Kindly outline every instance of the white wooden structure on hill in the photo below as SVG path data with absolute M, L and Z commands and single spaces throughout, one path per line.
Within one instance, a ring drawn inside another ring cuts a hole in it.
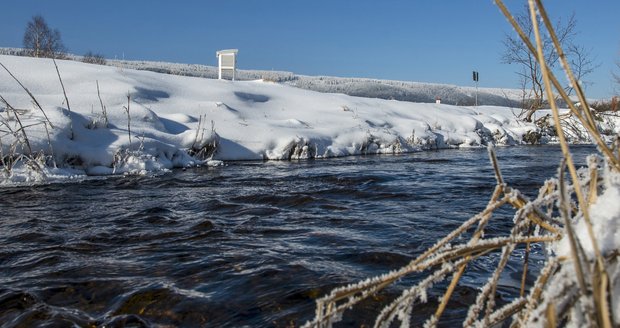
M 232 80 L 235 81 L 236 65 L 236 57 L 239 49 L 229 49 L 227 50 L 221 50 L 216 52 L 216 56 L 218 59 L 218 79 L 222 79 L 222 71 L 232 71 Z

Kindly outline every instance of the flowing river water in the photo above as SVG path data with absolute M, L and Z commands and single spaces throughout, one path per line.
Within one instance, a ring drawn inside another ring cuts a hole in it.
M 315 300 L 335 287 L 400 268 L 485 206 L 496 183 L 486 149 L 461 149 L 388 156 L 368 156 L 288 162 L 229 162 L 225 166 L 180 170 L 153 177 L 133 176 L 0 189 L 0 323 L 1 327 L 141 326 L 217 327 L 228 326 L 271 327 L 301 325 L 314 316 Z M 533 198 L 544 180 L 555 175 L 561 156 L 559 146 L 527 146 L 496 149 L 506 182 Z M 479 261 L 463 279 L 442 324 L 449 326 L 461 319 L 475 295 L 475 284 L 487 278 L 495 264 Z M 401 292 L 395 286 L 346 313 L 342 321 L 345 326 L 371 325 L 377 308 Z M 413 324 L 420 325 L 437 304 L 431 291 L 428 304 L 417 306 Z M 514 268 L 515 276 L 503 280 L 499 298 L 512 298 L 520 277 Z M 489 233 L 507 231 L 512 223 L 509 210 L 491 223 Z M 573 149 L 579 164 L 585 163 L 585 155 L 595 152 L 594 146 L 580 146 Z M 407 285 L 421 278 L 413 275 L 399 283 Z M 544 261 L 541 255 L 533 261 Z

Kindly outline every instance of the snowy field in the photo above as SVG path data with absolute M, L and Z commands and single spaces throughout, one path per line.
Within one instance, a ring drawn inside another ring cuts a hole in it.
M 299 88 L 327 93 L 341 93 L 354 96 L 416 102 L 434 102 L 437 97 L 441 98 L 442 103 L 457 105 L 472 106 L 476 104 L 476 93 L 479 105 L 485 105 L 511 107 L 520 107 L 523 99 L 523 90 L 515 89 L 491 88 L 476 88 L 472 86 L 465 86 L 420 82 L 385 80 L 365 78 L 348 78 L 328 76 L 310 76 L 296 74 L 292 72 L 272 70 L 257 70 L 237 69 L 236 79 L 241 81 L 266 80 L 291 85 Z M 128 69 L 143 70 L 168 74 L 216 79 L 218 75 L 217 67 L 206 65 L 134 60 L 107 59 L 107 65 Z M 24 50 L 20 48 L 0 48 L 0 55 L 23 55 Z M 76 61 L 82 61 L 82 56 L 67 54 L 67 58 Z
M 1 104 L 2 115 L 6 117 L 2 140 L 4 155 L 11 152 L 10 146 L 17 144 L 17 152 L 27 152 L 15 121 L 6 108 L 17 108 L 33 153 L 42 151 L 49 155 L 53 152 L 56 166 L 76 174 L 104 175 L 108 174 L 152 172 L 210 162 L 238 160 L 276 160 L 320 158 L 365 154 L 412 152 L 430 149 L 484 146 L 489 143 L 509 145 L 522 143 L 522 136 L 536 127 L 516 120 L 511 108 L 489 106 L 465 107 L 431 103 L 418 103 L 357 97 L 340 94 L 321 93 L 263 80 L 245 81 L 230 81 L 181 76 L 70 61 L 57 61 L 70 106 L 66 104 L 59 78 L 52 60 L 0 55 L 0 61 L 34 96 L 51 122 L 45 125 L 43 113 L 17 82 L 4 69 L 0 73 L 0 93 L 11 107 Z

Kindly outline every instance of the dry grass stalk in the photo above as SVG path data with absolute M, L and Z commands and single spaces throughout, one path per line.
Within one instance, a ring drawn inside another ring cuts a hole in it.
M 63 93 L 69 114 L 71 113 L 71 110 L 68 97 L 67 96 L 64 84 L 58 67 L 55 59 L 53 57 L 52 59 L 58 76 L 63 92 Z M 74 136 L 72 122 L 71 117 L 70 120 L 70 130 L 71 136 L 70 134 L 70 139 L 74 140 Z
M 206 122 L 206 114 L 201 114 L 199 117 L 198 127 L 197 127 L 193 142 L 190 148 L 190 149 L 194 150 L 198 148 L 199 143 L 199 139 L 201 144 L 204 137 L 204 133 L 203 118 Z
M 598 174 L 597 165 L 595 161 L 591 158 L 589 158 L 588 163 L 590 176 L 590 180 L 588 196 L 588 204 L 590 205 L 594 203 L 598 198 Z
M 550 83 L 554 86 L 559 95 L 566 103 L 569 107 L 571 112 L 584 126 L 588 131 L 591 137 L 593 137 L 597 145 L 609 162 L 616 170 L 620 170 L 620 158 L 616 158 L 613 153 L 603 140 L 594 124 L 589 110 L 583 110 L 583 116 L 581 110 L 576 107 L 562 86 L 559 81 L 547 66 L 545 62 L 541 60 L 541 69 L 545 70 Z M 494 1 L 502 13 L 508 20 L 532 54 L 537 54 L 537 49 L 524 32 L 501 0 Z M 575 90 L 585 99 L 583 95 L 583 91 L 581 87 L 574 87 L 577 83 L 571 70 L 566 71 Z M 548 31 L 554 35 L 555 33 L 543 7 L 541 2 L 537 1 L 540 5 L 539 10 L 546 14 L 541 18 L 548 21 L 544 24 L 548 27 Z M 553 96 L 548 98 L 550 102 L 557 97 Z M 587 102 L 583 101 L 583 106 L 587 106 Z M 556 128 L 561 125 L 557 124 Z M 548 87 L 547 90 L 552 91 Z
M 554 259 L 550 259 L 545 266 L 541 271 L 536 282 L 531 290 L 526 307 L 518 316 L 517 319 L 520 325 L 523 326 L 530 315 L 532 311 L 540 302 L 543 291 L 548 281 L 551 276 L 557 269 L 559 265 L 558 261 Z
M 39 173 L 43 172 L 41 163 L 47 163 L 45 154 L 41 151 L 37 153 L 34 152 L 26 132 L 26 128 L 37 126 L 42 124 L 46 132 L 49 152 L 53 167 L 57 167 L 53 154 L 54 154 L 50 132 L 48 126 L 52 127 L 51 123 L 40 121 L 28 125 L 24 125 L 20 116 L 29 111 L 23 110 L 18 110 L 11 105 L 5 98 L 0 95 L 0 100 L 5 106 L 7 113 L 7 118 L 0 120 L 0 124 L 8 130 L 0 130 L 7 135 L 13 135 L 15 142 L 9 147 L 10 151 L 8 155 L 2 154 L 3 157 L 7 156 L 11 158 L 6 160 L 3 159 L 2 163 L 4 171 L 10 175 L 12 169 L 19 161 L 24 160 L 28 166 L 32 168 Z M 12 119 L 16 123 L 13 127 L 9 124 Z M 16 151 L 18 143 L 21 147 L 21 152 Z M 9 113 L 13 113 L 12 117 Z
M 483 232 L 484 227 L 496 209 L 508 203 L 510 198 L 515 196 L 513 190 L 504 185 L 498 185 L 487 209 L 466 222 L 458 229 L 404 268 L 389 274 L 351 286 L 335 290 L 328 296 L 317 302 L 317 315 L 314 321 L 307 324 L 307 326 L 320 327 L 327 326 L 346 309 L 354 305 L 363 299 L 375 293 L 408 273 L 429 270 L 440 264 L 441 268 L 389 305 L 377 319 L 375 326 L 388 326 L 398 313 L 409 313 L 415 299 L 424 299 L 424 286 L 441 279 L 450 272 L 455 272 L 453 279 L 446 292 L 435 314 L 427 323 L 431 326 L 435 325 L 439 319 L 467 263 L 475 258 L 503 249 L 499 265 L 492 278 L 486 286 L 478 299 L 479 309 L 486 308 L 483 320 L 486 325 L 498 319 L 498 311 L 506 312 L 505 307 L 495 312 L 494 307 L 494 294 L 499 278 L 513 251 L 517 245 L 526 245 L 532 243 L 556 241 L 560 236 L 554 232 L 558 229 L 550 224 L 546 224 L 555 231 L 548 231 L 548 236 L 531 236 L 532 226 L 536 224 L 530 217 L 535 217 L 537 221 L 542 219 L 533 211 L 530 201 L 523 204 L 515 203 L 519 208 L 517 216 L 517 223 L 510 236 L 487 240 L 480 238 Z M 473 237 L 467 244 L 453 246 L 448 243 L 472 227 L 476 223 L 480 224 Z M 475 311 L 470 314 L 470 320 L 473 324 L 477 319 L 479 312 Z M 497 181 L 502 181 L 501 172 L 497 170 Z M 507 190 L 511 192 L 500 198 L 501 194 Z M 516 311 L 519 306 L 513 306 L 511 309 Z M 343 304 L 337 303 L 347 299 Z M 549 192 L 543 189 L 544 194 Z M 525 300 L 520 303 L 525 304 Z
M 129 144 L 129 148 L 131 148 L 132 141 L 131 140 L 131 126 L 130 107 L 130 93 L 128 92 L 126 98 L 127 96 L 127 106 L 123 106 L 123 108 L 125 111 L 127 115 L 127 124 L 128 130 L 127 128 L 128 134 Z
M 497 188 L 506 195 L 512 195 L 508 199 L 508 201 L 514 208 L 519 209 L 523 208 L 528 202 L 518 191 L 514 191 L 504 183 L 504 182 L 495 152 L 493 148 L 489 146 L 489 156 L 493 167 L 497 183 L 498 183 Z M 559 230 L 547 222 L 552 222 L 552 220 L 543 212 L 534 207 L 534 212 L 528 214 L 530 220 L 548 230 L 558 235 Z
M 54 156 L 54 152 L 51 139 L 50 129 L 54 127 L 39 102 L 29 90 L 19 79 L 17 79 L 7 67 L 0 63 L 0 65 L 20 86 L 29 96 L 34 104 L 41 112 L 45 120 L 38 120 L 34 123 L 25 125 L 22 120 L 22 116 L 29 112 L 29 110 L 17 109 L 10 105 L 6 99 L 0 95 L 0 102 L 4 103 L 6 109 L 7 115 L 6 119 L 0 119 L 0 125 L 4 126 L 7 130 L 0 130 L 5 135 L 12 135 L 14 140 L 9 146 L 9 153 L 5 154 L 2 148 L 2 166 L 6 176 L 10 176 L 13 168 L 18 162 L 24 162 L 27 167 L 34 171 L 44 175 L 44 166 L 48 166 L 57 167 Z M 46 133 L 49 152 L 49 156 L 45 154 L 43 150 L 35 152 L 32 147 L 25 129 L 43 124 Z M 61 76 L 55 61 L 53 60 L 61 84 L 65 95 L 65 100 L 69 106 L 68 101 Z M 21 150 L 18 152 L 17 145 L 21 145 Z M 71 126 L 71 136 L 73 139 L 73 130 Z
M 575 235 L 571 220 L 570 211 L 571 211 L 568 198 L 566 185 L 564 180 L 565 160 L 564 160 L 561 165 L 559 177 L 560 183 L 559 182 L 560 190 L 560 213 L 565 222 L 565 229 L 568 236 L 572 258 L 575 266 L 575 270 L 577 274 L 577 278 L 581 291 L 584 295 L 587 294 L 587 288 L 582 267 L 582 261 L 578 252 L 579 242 Z
M 28 150 L 28 154 L 32 154 L 32 148 L 25 130 L 24 126 L 21 121 L 19 114 L 15 108 L 9 104 L 5 98 L 0 95 L 0 100 L 4 103 L 6 107 L 7 113 L 13 112 L 13 116 L 15 120 L 18 125 L 18 129 L 14 130 L 6 121 L 1 121 L 8 130 L 10 134 L 14 135 L 15 139 L 19 141 L 20 140 L 19 135 L 22 135 L 21 143 L 27 147 L 24 147 Z
M 45 127 L 47 137 L 49 152 L 49 158 L 51 159 L 52 163 L 51 163 L 54 168 L 58 168 L 57 167 L 56 161 L 54 155 L 54 150 L 52 145 L 50 133 L 47 125 L 45 123 L 44 125 L 44 129 Z M 42 151 L 41 154 L 41 155 L 45 157 L 45 156 Z M 46 163 L 47 163 L 47 161 L 43 161 Z
M 101 107 L 103 117 L 104 121 L 104 127 L 107 128 L 109 123 L 107 115 L 107 113 L 105 105 L 104 105 L 101 97 L 99 85 L 98 80 L 96 82 L 98 99 L 99 99 Z
M 1 63 L 0 64 L 0 65 L 21 87 L 30 97 L 31 99 L 34 103 L 39 109 L 42 113 L 46 121 L 50 126 L 50 127 L 54 128 L 53 124 L 51 122 L 47 116 L 45 112 L 37 100 L 31 92 L 23 85 L 19 79 L 17 79 L 7 67 Z
M 2 172 L 6 178 L 7 177 L 10 176 L 14 166 L 17 162 L 21 160 L 21 155 L 17 153 L 17 147 L 18 143 L 14 142 L 9 145 L 9 153 L 5 155 L 3 143 L 0 137 L 0 163 L 2 167 Z
M 545 84 L 547 94 L 551 107 L 562 149 L 572 180 L 576 184 L 575 191 L 583 216 L 587 229 L 595 254 L 597 262 L 596 273 L 591 277 L 596 280 L 592 281 L 594 294 L 594 300 L 598 317 L 598 324 L 603 327 L 611 327 L 608 316 L 603 318 L 602 314 L 607 310 L 606 299 L 606 290 L 599 287 L 600 281 L 607 281 L 607 274 L 605 271 L 605 263 L 599 248 L 589 215 L 589 204 L 582 193 L 577 174 L 563 131 L 560 124 L 559 111 L 554 100 L 550 78 L 550 72 L 545 64 L 544 55 L 542 51 L 542 40 L 537 18 L 537 10 L 546 26 L 554 42 L 557 51 L 561 56 L 564 69 L 578 94 L 580 99 L 584 99 L 583 106 L 583 111 L 585 115 L 585 119 L 579 117 L 583 124 L 595 138 L 600 145 L 601 149 L 611 152 L 600 136 L 592 118 L 590 111 L 582 91 L 575 79 L 564 57 L 554 32 L 550 25 L 549 20 L 547 16 L 540 0 L 529 0 L 529 6 L 536 39 L 538 60 L 541 64 L 542 73 Z M 579 269 L 578 274 L 582 274 L 581 262 L 576 252 L 572 249 L 573 259 L 575 266 Z M 580 285 L 583 295 L 586 295 L 587 289 L 579 277 Z M 572 240 L 575 236 L 570 236 L 570 222 L 567 227 L 571 241 L 571 248 L 573 247 Z M 614 156 L 608 156 L 611 161 Z M 597 278 L 601 278 L 599 282 Z
M 490 326 L 495 326 L 503 322 L 509 318 L 523 309 L 527 304 L 526 299 L 522 297 L 516 299 L 512 302 L 503 306 L 503 307 L 498 310 L 494 312 L 492 316 L 490 316 L 489 321 Z
M 557 327 L 557 319 L 556 321 L 557 315 L 555 310 L 555 306 L 553 302 L 551 302 L 547 307 L 546 313 L 547 317 L 547 322 L 546 327 L 553 328 Z
M 548 219 L 545 215 L 537 215 L 543 211 L 534 211 L 531 203 L 526 200 L 522 203 L 511 199 L 522 199 L 522 196 L 504 184 L 497 186 L 487 208 L 469 220 L 405 267 L 391 273 L 353 285 L 334 290 L 331 294 L 317 301 L 317 313 L 314 321 L 306 324 L 311 327 L 323 327 L 328 326 L 347 309 L 380 290 L 409 273 L 431 270 L 440 264 L 441 268 L 435 271 L 419 284 L 413 287 L 385 308 L 376 320 L 375 327 L 388 326 L 398 316 L 402 317 L 402 313 L 410 313 L 414 299 L 424 300 L 425 286 L 443 279 L 445 275 L 454 272 L 453 278 L 436 311 L 426 324 L 433 326 L 437 323 L 468 263 L 476 258 L 502 250 L 502 255 L 498 267 L 477 302 L 480 309 L 486 308 L 484 320 L 486 324 L 498 319 L 497 311 L 505 313 L 506 309 L 494 310 L 494 296 L 497 283 L 510 257 L 517 245 L 527 245 L 534 243 L 557 241 L 559 237 L 558 228 L 552 223 L 541 221 Z M 512 204 L 518 208 L 517 223 L 510 236 L 491 239 L 483 239 L 484 228 L 492 216 L 493 212 L 506 204 Z M 448 243 L 465 233 L 477 223 L 478 225 L 469 243 L 453 246 Z M 538 222 L 542 222 L 550 231 L 539 225 L 548 235 L 531 235 L 532 228 Z M 493 151 L 489 150 L 495 167 L 497 182 L 503 182 Z M 477 320 L 477 310 L 469 315 L 472 323 Z M 549 193 L 545 188 L 544 193 Z
M 529 257 L 530 253 L 531 245 L 532 244 L 528 243 L 526 245 L 525 253 L 522 270 L 521 284 L 519 296 L 524 297 L 526 289 L 526 280 L 528 271 L 529 261 Z M 528 227 L 528 236 L 531 236 L 533 229 L 531 223 Z
M 620 171 L 620 136 L 616 140 L 616 147 L 607 147 L 596 127 L 583 93 L 568 65 L 540 0 L 529 0 L 530 14 L 532 18 L 536 47 L 525 35 L 502 2 L 498 0 L 496 3 L 533 54 L 539 59 L 542 68 L 546 90 L 565 160 L 562 164 L 558 182 L 550 180 L 540 189 L 536 200 L 530 201 L 505 183 L 493 150 L 489 151 L 497 182 L 496 188 L 489 204 L 484 211 L 468 220 L 408 265 L 396 271 L 349 286 L 336 289 L 330 294 L 317 301 L 317 313 L 315 319 L 305 325 L 312 327 L 330 326 L 347 309 L 409 273 L 429 271 L 427 278 L 405 292 L 382 311 L 375 323 L 375 327 L 388 327 L 397 317 L 406 327 L 416 299 L 425 301 L 427 287 L 453 271 L 453 278 L 448 286 L 434 315 L 426 322 L 426 326 L 436 326 L 469 262 L 478 257 L 501 251 L 501 256 L 496 269 L 487 283 L 482 287 L 475 304 L 471 306 L 464 325 L 489 326 L 499 324 L 512 317 L 512 327 L 526 326 L 531 318 L 545 318 L 547 326 L 553 326 L 571 319 L 566 316 L 576 307 L 581 306 L 587 323 L 603 327 L 613 326 L 609 309 L 609 278 L 605 270 L 605 264 L 592 229 L 588 207 L 597 200 L 598 189 L 601 185 L 596 160 L 589 159 L 589 181 L 585 181 L 578 176 L 561 123 L 562 119 L 559 114 L 552 91 L 554 87 L 571 109 L 571 115 L 576 118 L 596 143 L 612 171 Z M 525 253 L 519 298 L 499 309 L 495 309 L 495 294 L 500 276 L 517 245 L 525 245 Z M 537 13 L 551 34 L 572 86 L 576 91 L 583 106 L 581 110 L 575 107 L 556 78 L 550 71 L 542 56 L 540 32 Z M 570 247 L 570 258 L 551 257 L 540 272 L 534 285 L 528 289 L 525 282 L 531 243 L 554 243 L 566 234 Z M 488 240 L 480 238 L 494 211 L 508 203 L 516 209 L 515 224 L 509 236 Z M 573 266 L 578 280 L 560 291 L 559 299 L 545 299 L 543 292 L 548 282 L 565 266 Z M 594 267 L 590 267 L 591 259 L 586 255 L 573 229 L 576 220 L 584 220 L 594 252 Z M 478 222 L 478 228 L 467 243 L 454 246 L 450 244 L 457 236 L 461 236 Z M 566 168 L 570 175 L 572 185 L 564 178 Z M 577 197 L 577 205 L 571 201 L 572 196 Z M 562 219 L 553 216 L 559 212 Z M 581 133 L 581 129 L 575 128 L 576 133 Z

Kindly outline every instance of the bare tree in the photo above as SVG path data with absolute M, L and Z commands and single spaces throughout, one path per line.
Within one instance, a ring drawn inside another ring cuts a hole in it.
M 65 48 L 61 40 L 60 32 L 56 29 L 51 30 L 41 15 L 35 15 L 27 25 L 24 35 L 23 42 L 24 47 L 29 51 L 31 56 L 38 57 L 45 57 L 58 58 L 63 56 L 66 49 Z
M 593 72 L 600 64 L 595 63 L 590 51 L 584 47 L 573 44 L 569 44 L 564 51 L 565 51 L 576 79 L 584 86 L 590 85 L 592 83 L 587 81 L 583 80 L 583 78 Z M 574 89 L 574 86 L 570 86 L 565 87 L 566 92 L 570 95 Z
M 536 56 L 530 52 L 528 48 L 516 34 L 506 35 L 504 42 L 505 48 L 501 58 L 502 63 L 519 65 L 518 74 L 525 98 L 523 103 L 525 115 L 524 120 L 531 122 L 533 114 L 542 107 L 545 101 L 545 93 L 540 64 L 536 61 Z M 576 76 L 579 81 L 594 70 L 596 66 L 591 58 L 590 53 L 585 48 L 574 43 L 574 38 L 576 34 L 576 21 L 574 13 L 566 21 L 558 20 L 554 27 L 559 41 Z M 548 34 L 544 34 L 542 41 L 546 64 L 552 69 L 559 67 L 559 57 Z M 523 12 L 514 18 L 531 40 L 534 36 L 529 12 L 526 7 Z M 573 86 L 567 85 L 564 89 L 569 93 L 573 91 Z
M 620 60 L 618 60 L 617 62 L 616 60 L 617 71 L 612 73 L 614 80 L 616 84 L 617 89 L 615 90 L 616 94 L 619 94 L 620 96 Z

